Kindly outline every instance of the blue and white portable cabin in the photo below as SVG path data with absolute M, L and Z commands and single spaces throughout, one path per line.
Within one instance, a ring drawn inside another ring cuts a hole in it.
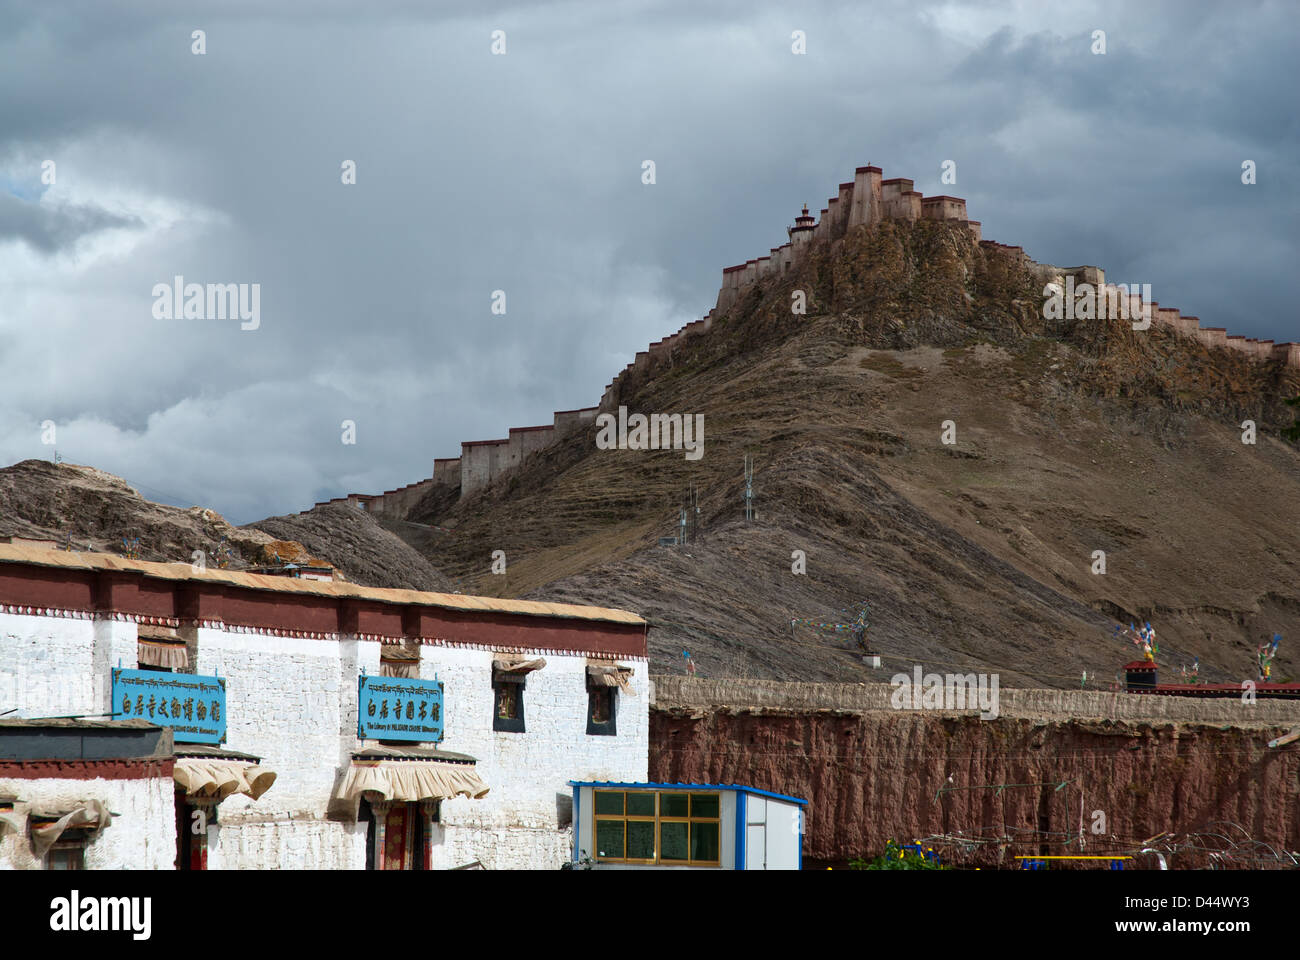
M 574 845 L 572 862 L 596 869 L 661 868 L 694 869 L 791 870 L 801 869 L 805 800 L 737 784 L 638 783 L 570 781 L 573 791 Z

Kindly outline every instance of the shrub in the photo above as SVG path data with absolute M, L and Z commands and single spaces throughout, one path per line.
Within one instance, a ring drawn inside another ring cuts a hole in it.
M 883 854 L 871 860 L 855 859 L 850 861 L 848 869 L 857 870 L 942 870 L 950 868 L 941 865 L 933 850 L 928 848 L 923 854 L 917 844 L 903 846 L 890 839 Z

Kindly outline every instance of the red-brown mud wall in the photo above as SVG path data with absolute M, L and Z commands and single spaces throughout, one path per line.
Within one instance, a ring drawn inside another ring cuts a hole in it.
M 976 717 L 915 713 L 722 709 L 675 708 L 650 710 L 650 779 L 656 782 L 740 783 L 807 799 L 804 858 L 834 862 L 878 854 L 890 838 L 905 842 L 938 834 L 968 836 L 993 842 L 944 846 L 949 862 L 1011 863 L 1015 855 L 1118 854 L 1164 833 L 1226 832 L 1234 843 L 1184 839 L 1172 867 L 1208 866 L 1204 847 L 1234 850 L 1227 866 L 1243 866 L 1244 835 L 1233 827 L 1210 825 L 1221 820 L 1237 826 L 1253 839 L 1283 850 L 1300 851 L 1300 743 L 1272 749 L 1266 743 L 1288 729 L 1114 720 L 1066 721 L 1005 717 L 987 722 Z M 1105 814 L 1105 831 L 1095 835 L 1096 810 Z

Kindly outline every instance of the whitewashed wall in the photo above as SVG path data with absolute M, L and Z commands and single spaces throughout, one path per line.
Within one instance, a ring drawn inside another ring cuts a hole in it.
M 137 627 L 134 622 L 57 616 L 20 615 L 0 612 L 0 710 L 18 709 L 10 718 L 42 717 L 108 713 L 112 667 L 130 668 L 137 667 Z
M 367 641 L 297 638 L 205 628 L 197 630 L 196 673 L 226 678 L 227 718 L 227 749 L 255 754 L 278 776 L 272 788 L 256 801 L 237 795 L 224 800 L 218 810 L 218 827 L 209 834 L 209 869 L 363 869 L 365 864 L 365 826 L 327 819 L 329 803 L 356 746 L 356 679 L 359 661 L 371 673 L 379 673 L 379 643 Z
M 12 779 L 0 777 L 0 794 L 16 795 L 24 803 L 45 804 L 54 809 L 73 809 L 94 798 L 103 801 L 111 812 L 118 815 L 86 845 L 85 864 L 87 870 L 118 869 L 173 869 L 176 855 L 174 797 L 174 782 L 169 776 L 134 779 Z M 7 829 L 0 843 L 0 869 L 41 869 L 44 864 L 33 856 L 29 837 Z
M 586 658 L 535 652 L 546 659 L 546 667 L 529 674 L 523 696 L 526 733 L 493 732 L 492 651 L 426 646 L 422 648 L 421 678 L 444 681 L 446 711 L 444 749 L 475 756 L 479 775 L 492 789 L 482 800 L 458 798 L 442 803 L 443 835 L 434 847 L 434 865 L 459 866 L 479 859 L 488 869 L 557 867 L 570 858 L 572 789 L 568 781 L 590 779 L 643 781 L 648 773 L 648 678 L 645 660 L 623 658 L 617 661 L 635 667 L 630 684 L 636 696 L 617 693 L 616 736 L 587 736 Z
M 365 826 L 331 816 L 331 799 L 358 748 L 375 745 L 356 737 L 359 670 L 379 675 L 380 643 L 366 640 L 292 638 L 226 629 L 199 628 L 194 673 L 226 677 L 228 749 L 256 754 L 278 776 L 273 788 L 256 801 L 237 795 L 220 804 L 217 827 L 210 833 L 209 868 L 256 869 L 281 868 L 362 869 L 365 862 Z M 443 680 L 445 693 L 445 738 L 440 748 L 476 757 L 478 774 L 492 789 L 484 799 L 444 801 L 441 828 L 435 831 L 433 861 L 437 868 L 479 861 L 489 868 L 551 868 L 569 859 L 571 844 L 571 779 L 644 780 L 648 769 L 648 674 L 644 659 L 624 658 L 617 661 L 634 667 L 631 683 L 635 696 L 617 693 L 617 736 L 587 736 L 586 658 L 535 651 L 548 665 L 528 676 L 524 697 L 526 733 L 493 732 L 492 650 L 423 645 L 420 677 Z M 130 622 L 0 614 L 0 702 L 28 716 L 108 712 L 110 667 L 136 667 L 136 625 Z

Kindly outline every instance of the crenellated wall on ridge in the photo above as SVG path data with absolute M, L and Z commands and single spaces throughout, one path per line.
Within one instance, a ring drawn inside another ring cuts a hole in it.
M 403 518 L 428 491 L 436 487 L 453 490 L 459 487 L 461 498 L 487 486 L 521 465 L 527 457 L 550 446 L 558 440 L 594 422 L 597 407 L 555 411 L 553 424 L 510 429 L 507 439 L 463 442 L 461 457 L 434 459 L 433 477 L 381 494 L 353 494 L 314 504 L 320 506 L 336 503 L 346 503 L 374 514 Z
M 982 239 L 981 222 L 969 220 L 965 199 L 944 195 L 925 197 L 914 189 L 914 181 L 906 178 L 883 179 L 883 170 L 875 166 L 857 167 L 852 181 L 843 181 L 816 219 L 805 212 L 788 231 L 788 241 L 758 258 L 724 268 L 715 306 L 703 318 L 687 324 L 671 335 L 648 345 L 606 387 L 597 407 L 555 412 L 552 425 L 511 428 L 505 439 L 463 442 L 459 458 L 435 459 L 433 477 L 378 495 L 352 494 L 326 502 L 346 502 L 375 513 L 401 517 L 433 487 L 458 488 L 462 499 L 493 484 L 520 466 L 531 455 L 592 424 L 598 412 L 617 410 L 623 383 L 630 374 L 647 372 L 658 363 L 669 361 L 686 340 L 708 332 L 716 319 L 731 309 L 751 285 L 792 272 L 809 247 L 841 238 L 848 230 L 886 220 L 938 220 L 963 224 L 982 249 L 1016 258 L 1042 284 L 1090 284 L 1095 288 L 1093 317 L 1099 308 L 1115 309 L 1121 302 L 1133 318 L 1150 317 L 1150 326 L 1195 339 L 1208 348 L 1234 350 L 1257 362 L 1274 362 L 1300 370 L 1300 343 L 1282 343 L 1228 335 L 1223 327 L 1201 327 L 1198 319 L 1126 292 L 1105 280 L 1105 272 L 1098 266 L 1061 267 L 1031 260 L 1021 248 Z
M 458 486 L 460 481 L 460 457 L 454 458 L 443 458 L 434 460 L 434 470 L 432 480 L 435 485 L 441 485 Z
M 709 321 L 730 309 L 750 285 L 774 273 L 780 275 L 793 268 L 805 248 L 816 243 L 837 239 L 849 228 L 889 219 L 909 220 L 930 219 L 964 223 L 982 248 L 1014 256 L 1046 283 L 1072 275 L 1076 282 L 1098 286 L 1095 303 L 1116 304 L 1123 295 L 1117 285 L 1105 283 L 1104 271 L 1096 266 L 1064 267 L 1036 263 L 1027 257 L 1022 248 L 983 240 L 981 222 L 969 220 L 965 199 L 943 195 L 926 198 L 914 188 L 914 181 L 906 178 L 882 179 L 882 169 L 872 166 L 856 168 L 854 181 L 839 183 L 837 195 L 829 200 L 814 228 L 791 227 L 789 244 L 771 250 L 769 257 L 724 269 L 715 307 L 705 320 Z M 1183 316 L 1176 310 L 1161 308 L 1152 302 L 1151 328 L 1159 327 L 1195 339 L 1208 347 L 1234 350 L 1260 362 L 1274 361 L 1300 370 L 1300 343 L 1275 344 L 1271 341 L 1227 335 L 1222 327 L 1201 327 L 1196 316 Z M 1140 316 L 1144 308 L 1139 297 L 1125 305 Z M 607 390 L 601 408 L 609 406 L 617 380 Z M 769 260 L 780 265 L 775 270 L 760 266 Z
M 1139 324 L 1146 320 L 1150 321 L 1150 329 L 1164 329 L 1177 335 L 1195 339 L 1206 348 L 1233 350 L 1256 362 L 1275 362 L 1300 370 L 1300 343 L 1276 343 L 1269 339 L 1262 340 L 1227 334 L 1225 327 L 1201 327 L 1199 317 L 1180 314 L 1179 310 L 1160 306 L 1157 301 L 1144 302 L 1139 288 L 1135 284 L 1131 290 L 1106 281 L 1104 271 L 1095 266 L 1063 267 L 1037 263 L 1024 257 L 1029 270 L 1045 285 L 1053 283 L 1063 287 L 1068 277 L 1073 279 L 1076 292 L 1079 285 L 1086 283 L 1095 288 L 1091 298 L 1090 315 L 1094 317 L 1106 316 L 1123 318 Z M 1014 251 L 1023 258 L 1023 250 L 985 241 L 980 245 Z
M 544 449 L 554 441 L 555 428 L 553 424 L 509 429 L 507 459 L 503 470 L 513 470 L 531 453 Z
M 486 486 L 503 472 L 509 444 L 509 438 L 497 440 L 471 441 L 461 443 L 461 494 L 462 498 L 476 490 Z

